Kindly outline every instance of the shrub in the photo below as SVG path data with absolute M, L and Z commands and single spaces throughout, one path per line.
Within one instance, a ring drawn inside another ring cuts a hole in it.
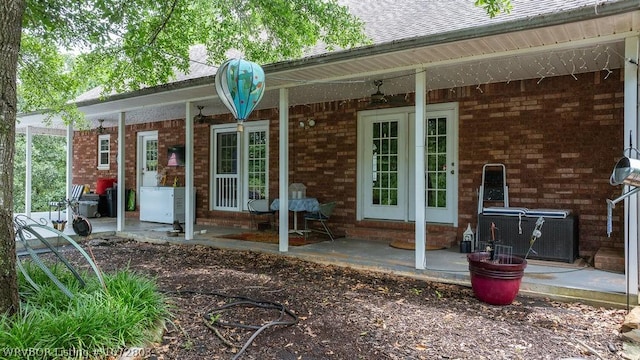
M 152 341 L 170 315 L 165 296 L 158 291 L 155 281 L 128 270 L 104 275 L 105 288 L 101 285 L 97 278 L 81 273 L 87 283 L 84 288 L 64 266 L 49 265 L 52 271 L 71 291 L 74 297 L 70 298 L 60 291 L 37 266 L 27 262 L 25 267 L 33 280 L 42 288 L 37 292 L 22 278 L 20 279 L 21 311 L 13 317 L 0 316 L 0 353 L 0 358 L 15 359 L 26 359 L 84 358 L 117 354 L 127 347 L 142 347 Z

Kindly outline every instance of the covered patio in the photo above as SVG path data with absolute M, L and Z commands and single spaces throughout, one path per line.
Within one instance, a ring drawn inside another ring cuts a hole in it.
M 201 245 L 230 250 L 262 252 L 294 257 L 317 263 L 384 273 L 389 273 L 431 281 L 455 284 L 470 287 L 470 279 L 466 255 L 453 248 L 429 251 L 426 252 L 427 267 L 423 269 L 415 269 L 413 265 L 414 257 L 413 251 L 390 247 L 387 242 L 350 238 L 343 238 L 300 246 L 292 246 L 287 253 L 280 252 L 277 244 L 228 239 L 221 236 L 247 231 L 244 229 L 196 225 L 194 238 L 190 240 L 166 235 L 170 226 L 148 222 L 142 222 L 132 218 L 126 218 L 126 231 L 117 231 L 116 218 L 91 219 L 93 233 L 87 238 L 79 238 L 68 226 L 64 233 L 81 242 L 81 246 L 88 246 L 87 241 L 116 236 L 146 242 L 161 244 Z M 598 270 L 589 266 L 583 261 L 577 261 L 573 264 L 544 261 L 529 260 L 520 288 L 520 294 L 545 297 L 562 301 L 572 301 L 612 307 L 625 307 L 628 301 L 631 306 L 636 304 L 634 297 L 627 298 L 625 274 Z M 48 213 L 32 213 L 32 219 L 47 219 Z
M 457 282 L 466 282 L 466 261 L 455 249 L 440 252 L 425 251 L 430 239 L 425 226 L 414 226 L 415 251 L 390 249 L 387 242 L 371 241 L 365 248 L 354 235 L 333 243 L 328 242 L 296 248 L 288 245 L 289 218 L 287 208 L 288 187 L 298 171 L 290 165 L 292 136 L 307 128 L 308 118 L 303 110 L 307 106 L 316 114 L 322 114 L 329 107 L 333 114 L 358 113 L 357 117 L 341 119 L 359 136 L 367 130 L 354 125 L 364 117 L 377 118 L 386 116 L 389 107 L 402 107 L 413 135 L 412 144 L 405 156 L 413 158 L 410 179 L 417 195 L 425 192 L 425 134 L 426 112 L 435 105 L 457 104 L 446 109 L 458 116 L 458 101 L 469 111 L 461 116 L 470 126 L 459 126 L 468 144 L 478 139 L 487 143 L 499 142 L 483 127 L 498 118 L 520 118 L 520 112 L 537 108 L 550 99 L 538 94 L 539 102 L 521 94 L 540 84 L 554 89 L 560 84 L 580 80 L 600 84 L 608 80 L 623 83 L 623 91 L 612 85 L 611 98 L 597 98 L 613 110 L 624 102 L 624 121 L 611 117 L 593 118 L 593 123 L 624 127 L 617 136 L 617 144 L 630 146 L 629 133 L 638 134 L 638 50 L 640 46 L 638 6 L 632 2 L 619 1 L 596 7 L 588 6 L 549 14 L 527 13 L 479 27 L 469 24 L 444 31 L 433 29 L 399 40 L 386 37 L 377 39 L 378 44 L 352 50 L 320 54 L 297 60 L 265 65 L 267 91 L 257 111 L 259 119 L 269 118 L 274 124 L 271 134 L 277 136 L 277 181 L 270 197 L 278 197 L 284 205 L 280 212 L 280 245 L 271 245 L 205 238 L 198 231 L 208 227 L 205 223 L 219 214 L 213 203 L 212 179 L 199 189 L 209 199 L 197 212 L 193 210 L 198 181 L 207 182 L 195 176 L 194 158 L 198 108 L 208 119 L 226 121 L 227 111 L 212 89 L 214 68 L 203 65 L 203 50 L 194 48 L 192 73 L 178 77 L 174 83 L 101 99 L 98 89 L 79 98 L 77 104 L 94 128 L 102 122 L 117 131 L 118 218 L 114 219 L 96 219 L 91 222 L 109 224 L 109 231 L 147 239 L 193 243 L 204 242 L 213 245 L 256 249 L 350 264 Z M 154 122 L 183 120 L 185 154 L 184 183 L 187 193 L 184 238 L 161 239 L 163 235 L 148 229 L 144 223 L 124 217 L 125 190 L 130 183 L 139 188 L 140 174 L 126 174 L 126 159 L 137 156 L 127 151 L 127 128 L 139 130 Z M 598 293 L 597 288 L 603 286 L 603 292 L 624 296 L 625 288 L 635 295 L 631 303 L 637 303 L 638 265 L 637 198 L 625 202 L 625 214 L 616 220 L 617 229 L 623 233 L 627 262 L 630 266 L 626 280 L 612 280 L 608 276 L 621 276 L 588 269 L 576 270 L 545 263 L 539 266 L 561 269 L 551 276 L 545 270 L 535 271 L 531 264 L 522 290 L 539 289 L 541 293 L 551 293 L 554 283 L 567 282 L 566 289 Z M 475 220 L 474 176 L 479 161 L 459 156 L 456 144 L 443 172 L 454 174 L 450 209 L 455 209 L 445 222 L 460 235 L 460 228 Z M 556 186 L 545 200 L 584 208 L 582 216 L 590 221 L 588 238 L 592 242 L 603 241 L 595 228 L 602 219 L 590 197 L 592 189 L 565 190 Z M 341 214 L 346 230 L 368 225 L 367 205 L 360 195 L 367 193 L 360 183 L 345 191 L 348 202 Z M 493 99 L 477 102 L 475 95 L 489 93 L 493 88 L 520 98 L 516 111 L 508 105 L 489 113 Z M 398 222 L 424 224 L 435 221 L 425 213 L 425 198 L 418 195 L 412 211 L 399 215 Z M 46 114 L 20 114 L 20 128 L 37 132 Z M 357 165 L 348 169 L 355 177 L 366 170 L 352 148 L 348 154 Z M 68 193 L 73 182 L 73 146 L 69 146 L 68 159 Z M 386 103 L 368 107 L 377 89 L 386 93 Z M 538 147 L 518 154 L 520 164 L 536 158 Z M 76 128 L 54 122 L 53 126 L 65 132 L 71 144 Z M 367 149 L 362 138 L 345 139 L 354 147 Z M 520 136 L 541 138 L 554 132 L 534 133 L 525 130 Z M 580 152 L 570 149 L 561 155 L 571 159 L 580 158 Z M 573 136 L 559 128 L 556 136 Z M 342 186 L 356 181 L 340 179 Z M 573 166 L 566 166 L 567 173 L 574 174 Z M 334 126 L 329 119 L 324 119 L 327 127 Z M 532 120 L 523 114 L 521 123 Z M 206 232 L 210 235 L 218 231 L 213 227 Z M 473 155 L 475 149 L 469 147 L 467 155 Z M 577 169 L 575 173 L 585 173 L 590 170 Z M 568 102 L 567 108 L 581 106 Z M 538 196 L 534 189 L 523 190 Z M 577 273 L 590 275 L 582 280 Z M 492 132 L 500 134 L 503 129 L 499 127 Z M 603 214 L 606 204 L 601 200 Z M 606 286 L 623 286 L 615 289 Z

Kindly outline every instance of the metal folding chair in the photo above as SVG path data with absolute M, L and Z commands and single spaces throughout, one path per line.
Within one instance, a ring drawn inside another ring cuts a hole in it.
M 247 205 L 249 212 L 251 216 L 251 220 L 252 228 L 254 227 L 259 230 L 257 219 L 258 216 L 268 216 L 269 222 L 269 227 L 272 228 L 274 227 L 275 219 L 275 210 L 270 210 L 268 199 L 253 199 L 248 201 Z
M 333 242 L 334 236 L 332 232 L 326 224 L 329 220 L 336 206 L 336 201 L 332 202 L 326 203 L 320 205 L 318 211 L 306 213 L 304 217 L 305 225 L 305 238 L 309 232 L 308 223 L 310 221 L 318 221 L 322 226 L 323 230 L 314 230 L 328 235 Z

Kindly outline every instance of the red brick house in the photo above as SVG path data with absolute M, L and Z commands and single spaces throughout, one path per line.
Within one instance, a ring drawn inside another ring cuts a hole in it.
M 620 196 L 621 188 L 609 184 L 611 170 L 631 140 L 638 145 L 638 53 L 640 38 L 640 4 L 636 1 L 549 0 L 514 2 L 513 13 L 490 19 L 470 1 L 407 1 L 349 2 L 353 12 L 364 20 L 374 45 L 329 53 L 319 50 L 305 58 L 265 65 L 267 92 L 241 133 L 235 132 L 235 121 L 214 93 L 214 69 L 194 62 L 191 74 L 181 75 L 170 84 L 98 99 L 99 89 L 78 98 L 78 105 L 97 128 L 99 118 L 107 132 L 73 131 L 73 183 L 94 184 L 98 178 L 117 177 L 124 187 L 139 192 L 142 186 L 155 186 L 157 172 L 165 173 L 167 182 L 195 188 L 195 223 L 248 227 L 250 220 L 246 205 L 252 191 L 268 198 L 284 197 L 289 183 L 303 183 L 320 202 L 338 201 L 330 225 L 339 236 L 390 240 L 416 240 L 416 268 L 424 268 L 424 243 L 456 247 L 468 223 L 475 229 L 478 219 L 478 192 L 485 163 L 505 164 L 510 207 L 568 209 L 578 221 L 577 235 L 579 256 L 591 257 L 601 248 L 625 249 L 635 266 L 630 275 L 637 284 L 637 198 L 629 197 L 630 223 L 625 223 L 625 205 L 614 208 L 612 235 L 607 237 L 607 200 Z M 186 145 L 186 167 L 168 167 L 168 148 Z M 19 127 L 34 126 L 43 117 L 39 114 L 23 114 Z M 382 101 L 373 101 L 376 91 L 384 93 Z M 193 49 L 196 61 L 205 55 L 198 49 Z M 286 213 L 278 218 L 282 225 L 290 221 Z M 426 231 L 414 223 L 426 221 Z

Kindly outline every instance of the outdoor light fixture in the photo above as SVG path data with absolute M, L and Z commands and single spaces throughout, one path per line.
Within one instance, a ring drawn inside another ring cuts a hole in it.
M 307 120 L 306 123 L 304 121 L 300 121 L 299 124 L 300 128 L 309 128 L 314 127 L 316 123 L 314 119 L 312 118 L 311 118 Z

